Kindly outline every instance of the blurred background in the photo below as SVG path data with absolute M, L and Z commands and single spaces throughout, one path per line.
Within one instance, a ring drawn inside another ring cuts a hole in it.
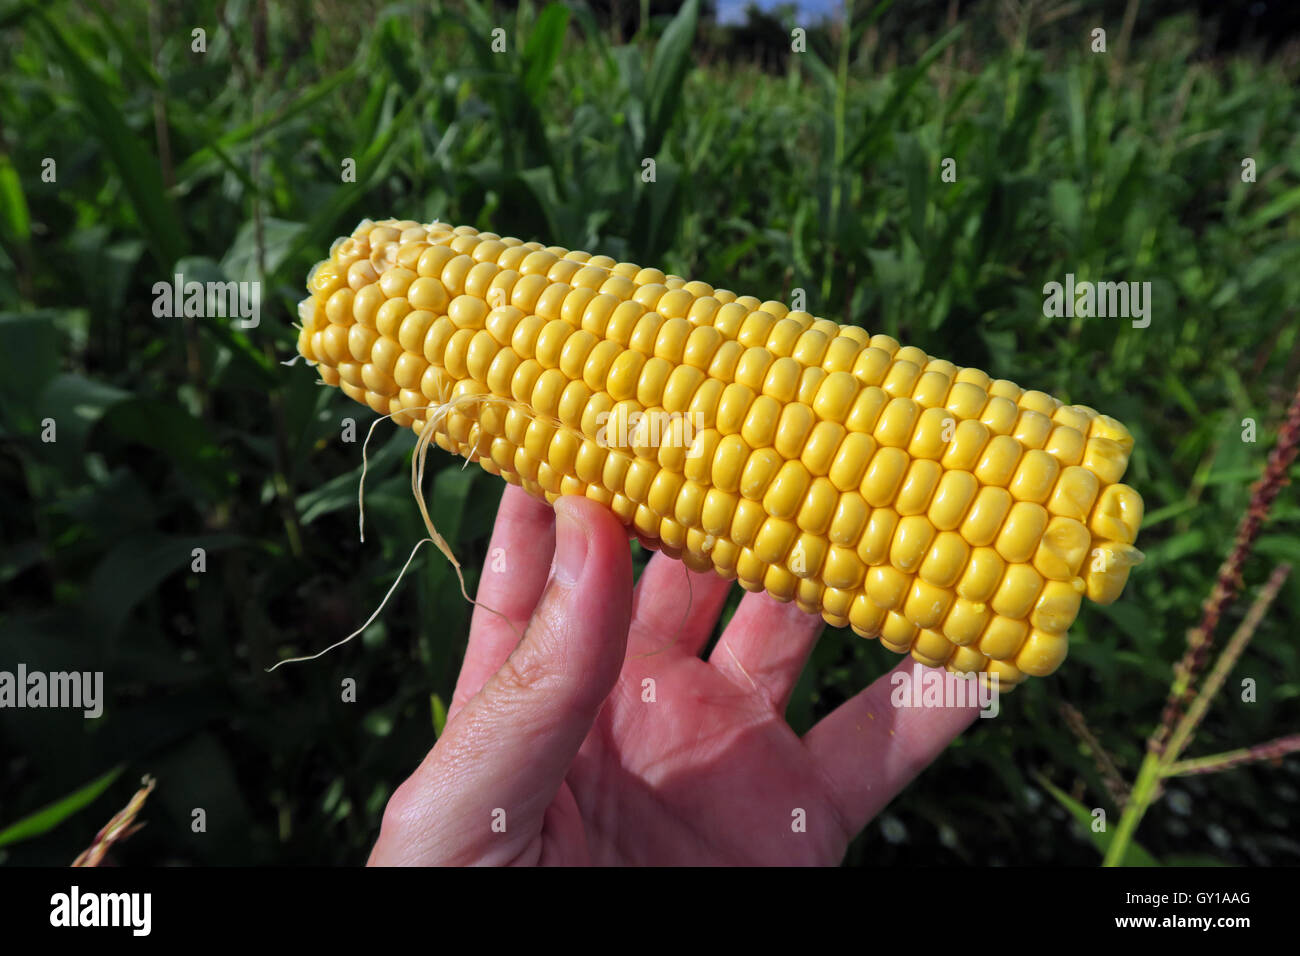
M 0 709 L 0 862 L 67 865 L 149 773 L 159 781 L 141 816 L 149 825 L 110 854 L 119 865 L 362 863 L 389 795 L 432 745 L 463 653 L 469 613 L 443 557 L 425 548 L 380 618 L 356 642 L 317 661 L 264 673 L 279 658 L 320 650 L 367 620 L 423 531 L 409 488 L 410 433 L 382 425 L 370 447 L 365 544 L 355 526 L 361 445 L 339 441 L 342 417 L 374 418 L 291 359 L 307 270 L 362 218 L 438 219 L 624 258 L 769 299 L 805 290 L 808 309 L 1119 417 L 1137 438 L 1127 480 L 1146 497 L 1145 561 L 1114 606 L 1084 605 L 1064 668 L 1004 698 L 1001 719 L 981 720 L 854 842 L 848 864 L 1097 864 L 1097 849 L 1043 782 L 1115 815 L 1092 754 L 1061 718 L 1062 698 L 1078 709 L 1130 780 L 1194 624 L 1300 377 L 1300 20 L 1295 3 L 981 0 L 781 4 L 370 2 L 359 0 L 0 3 L 0 667 L 105 672 L 105 713 Z M 1165 863 L 1299 864 L 1300 759 L 1173 781 L 1137 833 L 1143 848 Z M 1217 753 L 1300 729 L 1300 577 L 1290 577 L 1188 755 Z M 435 451 L 429 458 L 432 517 L 476 582 L 503 482 Z M 828 629 L 803 676 L 788 717 L 801 732 L 896 660 L 874 643 Z M 262 322 L 245 330 L 222 318 L 155 318 L 152 287 L 180 272 L 188 279 L 262 282 Z M 1042 286 L 1066 276 L 1152 283 L 1153 321 L 1044 318 Z M 1285 489 L 1245 569 L 1245 594 L 1220 625 L 1221 641 L 1278 562 L 1300 560 L 1300 502 Z M 1240 702 L 1240 678 L 1258 682 L 1257 702 Z M 357 702 L 339 700 L 344 678 L 357 680 Z M 191 830 L 193 808 L 206 810 L 206 833 Z M 57 442 L 40 440 L 46 418 L 57 421 Z M 642 182 L 642 159 L 656 160 L 655 182 Z M 792 52 L 793 28 L 806 29 L 806 50 Z

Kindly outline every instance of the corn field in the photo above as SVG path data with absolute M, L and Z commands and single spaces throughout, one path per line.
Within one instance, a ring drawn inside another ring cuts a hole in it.
M 1136 3 L 927 3 L 925 18 L 862 1 L 792 44 L 793 13 L 771 17 L 780 58 L 735 52 L 733 36 L 696 3 L 624 5 L 458 2 L 381 5 L 332 1 L 18 2 L 0 13 L 0 667 L 104 673 L 103 714 L 0 707 L 0 862 L 62 865 L 73 860 L 148 774 L 157 781 L 141 814 L 150 824 L 111 851 L 121 865 L 363 863 L 389 797 L 441 732 L 472 613 L 446 559 L 423 548 L 384 609 L 356 641 L 314 661 L 266 671 L 279 660 L 318 651 L 360 626 L 382 602 L 424 529 L 409 481 L 414 434 L 381 422 L 367 449 L 364 543 L 356 531 L 362 440 L 374 416 L 290 361 L 308 269 L 362 218 L 438 220 L 629 260 L 808 310 L 1119 418 L 1135 436 L 1126 480 L 1146 499 L 1139 566 L 1116 604 L 1083 606 L 1062 669 L 1004 696 L 998 720 L 980 720 L 853 842 L 845 864 L 1097 865 L 1106 847 L 1086 825 L 1093 807 L 1120 819 L 1113 776 L 1136 777 L 1175 675 L 1300 383 L 1300 45 L 1212 47 L 1213 22 Z M 1276 570 L 1300 562 L 1300 510 L 1289 460 L 1217 632 L 1224 643 L 1272 576 L 1275 594 L 1185 756 L 1220 754 L 1300 732 L 1300 577 Z M 1169 778 L 1134 835 L 1128 863 L 1299 864 L 1300 762 L 1283 748 L 1227 770 Z M 473 595 L 504 483 L 433 449 L 424 484 L 432 519 L 463 565 Z M 799 733 L 896 663 L 880 644 L 828 627 L 800 679 L 786 717 Z M 1146 319 L 1047 314 L 1044 285 L 1068 282 L 1149 282 Z M 257 309 L 211 315 L 157 291 L 184 282 L 258 284 Z

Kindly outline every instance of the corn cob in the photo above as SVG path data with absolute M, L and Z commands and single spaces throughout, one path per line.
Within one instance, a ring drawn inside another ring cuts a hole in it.
M 604 504 L 648 546 L 777 597 L 931 666 L 997 675 L 1003 686 L 1055 671 L 1067 653 L 1067 632 L 1085 595 L 1100 604 L 1116 600 L 1141 553 L 1133 546 L 1144 509 L 1140 495 L 1121 481 L 1132 445 L 1131 434 L 1113 418 L 927 355 L 890 338 L 633 264 L 445 224 L 364 220 L 309 276 L 298 345 L 324 382 L 419 433 L 430 425 L 434 442 L 550 502 L 562 495 L 583 495 Z

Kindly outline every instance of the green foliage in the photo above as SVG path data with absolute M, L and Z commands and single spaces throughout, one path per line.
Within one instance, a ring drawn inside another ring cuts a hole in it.
M 425 548 L 381 617 L 353 644 L 315 662 L 264 672 L 275 660 L 319 650 L 364 622 L 385 594 L 423 527 L 408 487 L 412 435 L 381 423 L 370 446 L 364 544 L 354 514 L 361 445 L 340 440 L 345 417 L 364 435 L 374 415 L 293 366 L 295 306 L 311 265 L 361 217 L 437 219 L 614 255 L 773 300 L 804 292 L 807 308 L 1119 417 L 1137 438 L 1128 479 L 1147 499 L 1143 565 L 1117 605 L 1084 608 L 1062 671 L 1005 697 L 1000 719 L 979 721 L 851 849 L 850 862 L 1095 863 L 1098 854 L 1072 818 L 1107 799 L 1091 758 L 1058 717 L 1058 697 L 1071 700 L 1131 777 L 1177 660 L 1266 456 L 1300 368 L 1300 109 L 1295 67 L 1249 57 L 1197 60 L 1193 20 L 1153 23 L 1127 63 L 1090 53 L 1063 21 L 999 46 L 959 28 L 900 50 L 878 48 L 868 21 L 792 57 L 786 76 L 706 63 L 694 37 L 697 3 L 621 44 L 582 7 L 523 3 L 508 13 L 480 2 L 397 5 L 190 3 L 156 6 L 126 0 L 72 18 L 73 4 L 17 4 L 0 19 L 0 240 L 0 667 L 105 670 L 105 716 L 1 710 L 0 826 L 21 820 L 121 765 L 128 769 L 89 810 L 7 850 L 11 862 L 65 863 L 78 853 L 145 772 L 159 779 L 142 832 L 114 853 L 131 863 L 358 863 L 366 857 L 387 798 L 441 732 L 470 617 L 447 562 Z M 1293 825 L 1300 779 L 1294 762 L 1174 781 L 1137 836 L 1156 859 L 1300 862 Z M 1258 741 L 1300 727 L 1300 576 L 1293 575 L 1233 678 L 1259 681 L 1258 703 L 1225 695 L 1189 757 Z M 502 483 L 433 450 L 429 460 L 432 515 L 476 584 Z M 894 662 L 880 646 L 828 630 L 791 701 L 790 720 L 802 731 Z M 261 324 L 154 316 L 152 287 L 178 272 L 196 280 L 261 280 Z M 1153 322 L 1043 316 L 1043 287 L 1066 277 L 1152 282 Z M 1244 575 L 1250 591 L 1279 560 L 1297 561 L 1300 503 L 1286 491 Z M 193 807 L 207 810 L 208 834 L 190 832 Z M 194 27 L 206 29 L 207 52 L 191 51 Z M 357 703 L 339 699 L 346 678 L 357 681 Z M 193 548 L 206 549 L 206 572 L 191 571 Z M 1257 182 L 1240 179 L 1245 157 L 1257 161 Z M 1241 440 L 1245 418 L 1257 422 L 1257 442 Z M 57 421 L 58 441 L 41 441 L 47 418 Z

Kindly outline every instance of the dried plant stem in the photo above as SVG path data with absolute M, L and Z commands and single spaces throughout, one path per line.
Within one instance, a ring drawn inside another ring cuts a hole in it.
M 1069 727 L 1090 750 L 1103 781 L 1116 807 L 1122 809 L 1126 804 L 1128 797 L 1128 788 L 1110 755 L 1106 752 L 1088 726 L 1082 714 L 1076 708 L 1065 702 L 1061 702 L 1060 709 Z
M 97 867 L 113 845 L 127 838 L 145 825 L 134 821 L 157 782 L 151 776 L 145 776 L 142 780 L 142 786 L 132 797 L 126 807 L 113 816 L 109 822 L 97 833 L 91 845 L 85 850 L 81 852 L 71 865 L 75 867 Z

